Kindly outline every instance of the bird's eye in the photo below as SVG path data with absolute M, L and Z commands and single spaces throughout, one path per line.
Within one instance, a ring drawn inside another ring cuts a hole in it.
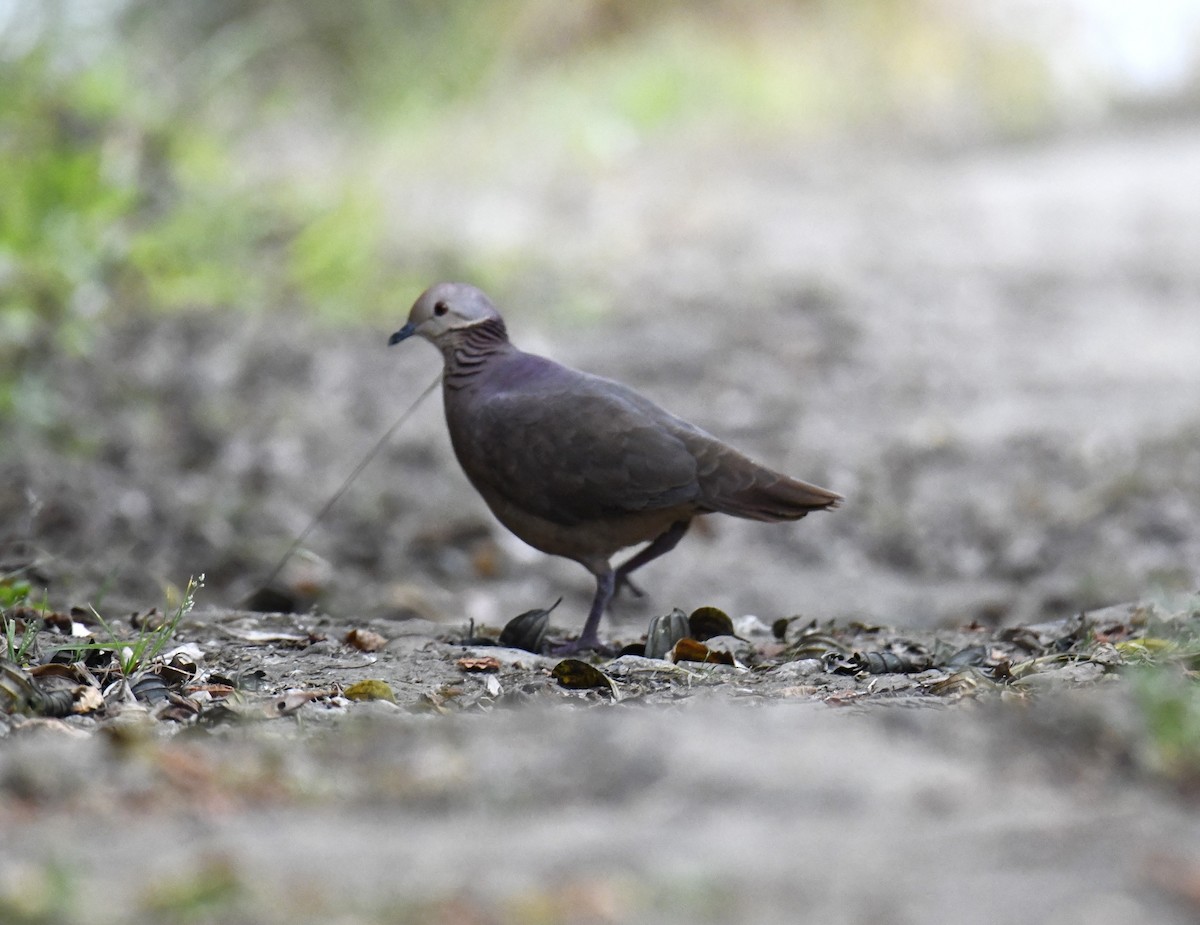
M 448 312 L 449 308 L 446 302 L 442 301 L 435 302 L 435 305 L 433 311 L 435 316 L 442 317 Z

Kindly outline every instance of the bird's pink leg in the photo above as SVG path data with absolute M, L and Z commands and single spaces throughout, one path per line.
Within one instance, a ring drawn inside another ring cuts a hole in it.
M 617 568 L 615 575 L 615 591 L 619 592 L 625 586 L 636 596 L 641 597 L 645 593 L 628 578 L 630 573 L 660 556 L 672 550 L 684 536 L 690 525 L 690 520 L 680 520 L 674 524 L 645 547 Z
M 598 629 L 602 617 L 614 593 L 616 573 L 610 568 L 596 576 L 597 588 L 589 614 L 581 634 L 577 639 L 549 650 L 556 655 L 567 655 L 589 650 L 600 650 L 604 648 L 599 638 Z

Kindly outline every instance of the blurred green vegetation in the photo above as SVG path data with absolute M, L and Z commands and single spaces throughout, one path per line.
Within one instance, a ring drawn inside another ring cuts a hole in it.
M 1148 762 L 1151 769 L 1177 784 L 1190 793 L 1200 793 L 1200 684 L 1197 673 L 1200 668 L 1200 654 L 1193 650 L 1189 663 L 1153 668 L 1145 668 L 1133 675 L 1135 697 L 1143 716 L 1149 747 Z
M 954 4 L 905 0 L 777 0 L 754 3 L 747 0 L 588 0 L 567 4 L 543 0 L 489 0 L 323 3 L 318 0 L 226 0 L 201 4 L 136 1 L 129 4 L 122 24 L 144 57 L 159 61 L 154 74 L 180 93 L 220 104 L 221 97 L 252 99 L 279 112 L 303 100 L 363 125 L 446 126 L 464 114 L 498 128 L 522 120 L 625 122 L 632 130 L 676 130 L 692 121 L 721 129 L 759 127 L 792 131 L 799 125 L 845 128 L 879 116 L 898 124 L 913 118 L 968 117 L 1006 129 L 1031 128 L 1048 118 L 1051 98 L 1047 63 L 1019 39 L 985 29 Z M 185 35 L 190 54 L 161 59 Z
M 1149 607 L 1145 635 L 1115 643 L 1126 666 L 1125 671 L 1144 724 L 1145 762 L 1149 770 L 1164 777 L 1191 794 L 1200 793 L 1200 598 L 1192 595 L 1185 598 L 1183 610 L 1178 610 L 1170 604 Z
M 361 192 L 334 184 L 317 194 L 287 177 L 263 185 L 236 168 L 237 150 L 210 123 L 186 117 L 187 104 L 154 95 L 118 56 L 102 55 L 85 67 L 64 67 L 52 45 L 41 41 L 19 54 L 0 54 L 0 209 L 0 424 L 52 428 L 57 412 L 48 366 L 53 356 L 86 357 L 97 322 L 110 313 L 200 309 L 262 310 L 305 305 L 328 317 L 377 301 L 390 283 L 379 249 L 380 213 Z
M 543 172 L 564 167 L 586 175 L 657 140 L 733 143 L 856 132 L 950 138 L 1034 133 L 1056 121 L 1054 88 L 1045 55 L 1007 34 L 984 28 L 953 3 L 906 0 L 692 0 L 585 0 L 569 4 L 540 0 L 370 0 L 333 4 L 317 0 L 127 0 L 14 0 L 0 11 L 0 190 L 0 422 L 53 423 L 54 399 L 43 372 L 50 354 L 85 355 L 97 321 L 114 312 L 213 309 L 306 311 L 334 323 L 395 316 L 391 292 L 413 293 L 432 277 L 461 272 L 486 284 L 508 279 L 532 257 L 520 254 L 467 252 L 450 241 L 419 241 L 388 234 L 388 179 L 438 169 L 487 175 L 523 163 Z
M 51 349 L 82 350 L 89 318 L 97 312 L 98 284 L 108 272 L 115 244 L 110 233 L 111 224 L 132 208 L 136 193 L 126 178 L 102 170 L 104 103 L 95 74 L 85 74 L 70 82 L 48 80 L 45 56 L 36 52 L 21 60 L 0 62 L 0 82 L 7 90 L 0 97 L 0 208 L 0 370 L 0 421 L 20 402 L 28 414 L 38 413 L 33 396 L 21 394 L 31 384 L 26 380 L 29 360 Z

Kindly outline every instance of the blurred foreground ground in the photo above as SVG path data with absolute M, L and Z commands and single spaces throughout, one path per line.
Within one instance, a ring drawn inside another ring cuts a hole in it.
M 1133 665 L 1165 634 L 1189 637 L 1194 663 L 1200 610 L 1175 615 L 1122 606 L 1009 634 L 979 630 L 916 634 L 861 627 L 813 633 L 796 621 L 781 643 L 761 623 L 710 645 L 732 646 L 743 666 L 629 657 L 599 663 L 610 679 L 598 689 L 566 689 L 550 674 L 560 660 L 511 649 L 459 644 L 465 629 L 416 620 L 359 622 L 196 610 L 179 625 L 177 637 L 199 662 L 198 684 L 171 683 L 179 698 L 147 705 L 109 690 L 107 711 L 60 719 L 0 716 L 0 918 L 13 923 L 313 922 L 564 923 L 784 923 L 813 919 L 833 923 L 1038 922 L 1120 925 L 1194 922 L 1200 907 L 1200 849 L 1194 757 L 1173 765 L 1173 699 L 1147 703 L 1148 668 Z M 909 674 L 849 674 L 814 655 L 838 641 L 867 652 L 918 645 L 941 666 Z M 396 701 L 354 702 L 353 684 L 366 679 L 389 686 Z M 367 653 L 343 643 L 347 630 L 371 628 L 387 645 Z M 973 652 L 978 667 L 953 668 Z

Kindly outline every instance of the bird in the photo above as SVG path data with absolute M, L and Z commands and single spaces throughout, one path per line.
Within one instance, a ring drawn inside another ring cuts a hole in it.
M 795 521 L 814 511 L 835 509 L 844 499 L 840 494 L 768 469 L 705 431 L 672 414 L 628 386 L 518 349 L 510 340 L 501 314 L 483 291 L 463 282 L 440 282 L 418 296 L 403 326 L 389 337 L 389 347 L 418 336 L 439 348 L 443 359 L 442 390 L 445 417 L 453 450 L 465 475 L 500 523 L 524 542 L 545 553 L 579 562 L 595 578 L 596 590 L 581 635 L 554 650 L 561 654 L 605 649 L 598 635 L 601 620 L 618 588 L 642 594 L 629 575 L 676 547 L 696 517 L 716 513 L 765 522 Z M 616 568 L 610 563 L 619 550 L 647 544 Z

